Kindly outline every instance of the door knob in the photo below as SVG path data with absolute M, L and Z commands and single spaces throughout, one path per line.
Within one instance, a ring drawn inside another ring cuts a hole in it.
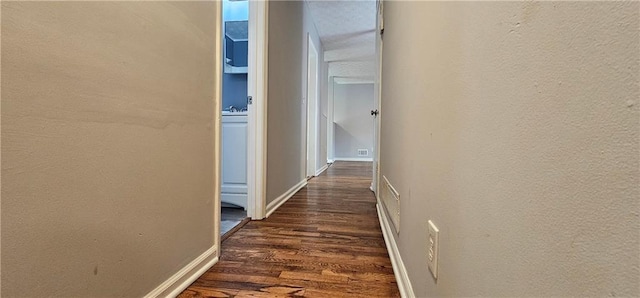
M 378 117 L 376 116 L 380 113 L 379 112 L 376 108 L 376 110 L 371 110 L 371 115 L 375 117 Z

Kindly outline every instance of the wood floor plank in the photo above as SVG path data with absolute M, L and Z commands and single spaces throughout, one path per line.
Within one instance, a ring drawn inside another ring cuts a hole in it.
M 400 297 L 377 217 L 374 197 L 369 188 L 371 177 L 371 164 L 360 162 L 336 162 L 324 174 L 309 181 L 308 185 L 293 196 L 266 220 L 249 222 L 222 243 L 220 261 L 177 297 Z

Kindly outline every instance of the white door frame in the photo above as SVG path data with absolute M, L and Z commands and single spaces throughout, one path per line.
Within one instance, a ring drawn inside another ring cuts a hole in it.
M 247 215 L 254 220 L 264 219 L 266 215 L 266 173 L 267 151 L 267 115 L 268 75 L 268 1 L 250 0 L 249 5 L 248 72 L 248 94 L 252 99 L 248 106 L 248 156 L 247 160 L 248 204 Z
M 381 118 L 382 84 L 382 60 L 383 40 L 381 34 L 383 28 L 383 4 L 382 0 L 379 0 L 377 5 L 376 28 L 376 42 L 375 46 L 376 56 L 376 72 L 374 82 L 374 107 L 378 112 L 374 121 L 374 144 L 373 161 L 372 165 L 373 169 L 371 189 L 378 198 L 379 190 L 379 183 L 380 173 L 379 169 L 380 153 L 380 128 Z
M 328 90 L 327 97 L 328 101 L 327 106 L 327 163 L 333 163 L 335 158 L 335 141 L 334 136 L 335 132 L 334 121 L 334 95 L 335 77 L 330 75 L 328 77 Z
M 306 158 L 305 162 L 306 166 L 306 177 L 311 177 L 315 176 L 317 169 L 318 149 L 317 151 L 318 137 L 319 133 L 318 132 L 318 102 L 319 78 L 318 74 L 320 65 L 319 60 L 319 56 L 317 48 L 314 44 L 310 34 L 307 34 L 308 45 L 307 50 L 307 94 L 306 123 L 306 150 L 305 154 Z
M 222 131 L 221 127 L 222 123 L 221 119 L 222 109 L 222 85 L 224 56 L 223 47 L 223 31 L 222 29 L 224 25 L 222 9 L 222 1 L 219 1 L 215 4 L 216 8 L 216 17 L 220 20 L 216 25 L 215 33 L 217 37 L 215 46 L 218 51 L 218 55 L 215 66 L 216 78 L 214 84 L 216 98 L 213 99 L 214 125 L 213 151 L 214 155 L 213 160 L 214 165 L 213 172 L 214 177 L 213 186 L 214 196 L 213 205 L 214 219 L 213 238 L 214 244 L 216 248 L 215 256 L 219 258 L 221 244 L 220 240 L 221 212 L 221 145 Z

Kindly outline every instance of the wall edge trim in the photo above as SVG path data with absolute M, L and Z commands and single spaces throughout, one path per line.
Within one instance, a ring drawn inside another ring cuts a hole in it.
M 329 165 L 330 164 L 325 164 L 325 165 L 316 171 L 315 176 L 319 176 L 320 175 L 325 171 L 328 169 Z
M 392 232 L 389 219 L 385 211 L 381 209 L 379 201 L 376 206 L 378 217 L 385 242 L 392 265 L 395 277 L 397 282 L 401 297 L 415 298 L 410 279 L 409 279 L 407 270 L 403 262 L 398 248 L 396 243 L 390 236 Z
M 266 209 L 267 209 L 266 217 L 269 218 L 268 217 L 290 198 L 301 189 L 307 185 L 307 179 L 305 178 L 280 196 L 268 204 Z
M 145 298 L 160 297 L 175 297 L 179 294 L 210 268 L 218 262 L 217 250 L 217 246 L 214 245 L 188 264 L 143 297 Z

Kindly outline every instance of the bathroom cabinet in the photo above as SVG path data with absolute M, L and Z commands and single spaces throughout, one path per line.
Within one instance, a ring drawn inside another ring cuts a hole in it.
M 247 209 L 247 143 L 248 131 L 247 112 L 228 112 L 224 111 L 222 115 L 222 146 L 221 175 L 221 202 L 231 204 Z

